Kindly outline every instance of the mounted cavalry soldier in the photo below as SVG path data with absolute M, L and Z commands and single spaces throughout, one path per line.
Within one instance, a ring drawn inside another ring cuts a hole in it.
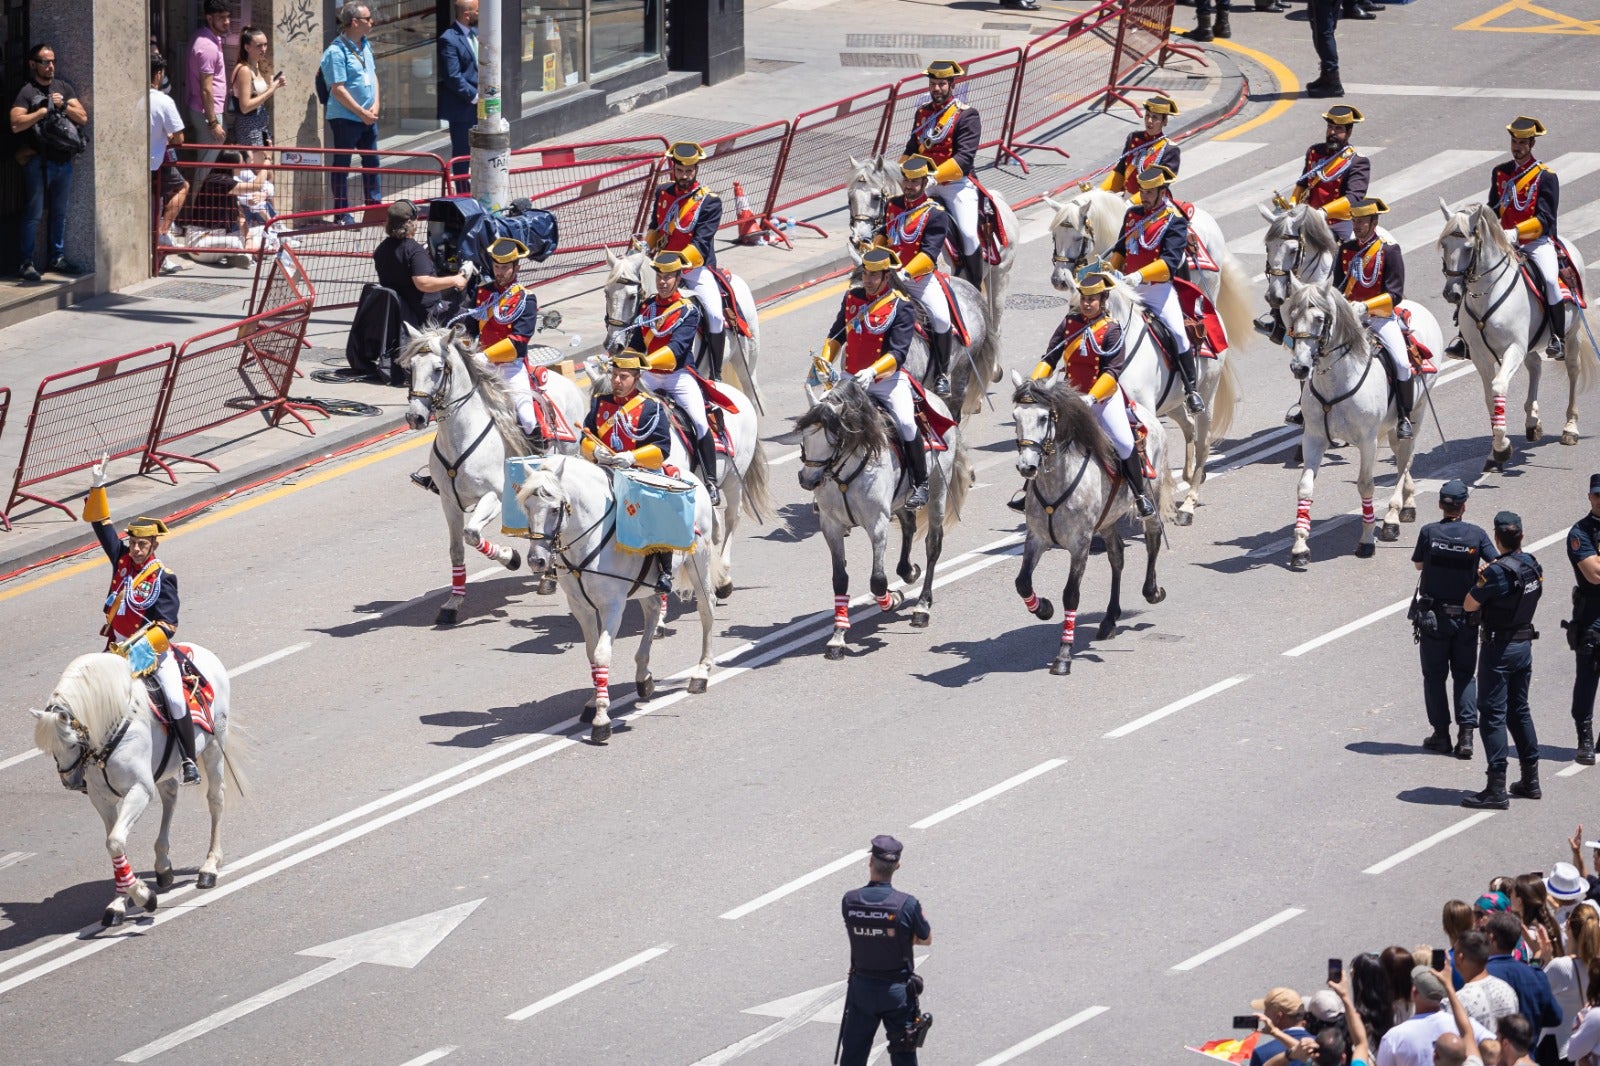
M 107 639 L 105 650 L 126 656 L 137 677 L 154 675 L 182 755 L 182 783 L 193 785 L 201 780 L 195 760 L 195 729 L 184 694 L 180 666 L 169 644 L 178 624 L 180 603 L 177 576 L 156 557 L 159 538 L 170 531 L 160 519 L 139 516 L 128 524 L 124 544 L 109 521 L 110 513 L 106 489 L 108 458 L 104 457 L 92 470 L 92 487 L 82 510 L 114 568 L 104 607 L 106 623 L 101 632 Z
M 486 253 L 493 265 L 493 283 L 480 289 L 467 321 L 471 330 L 476 333 L 482 354 L 500 375 L 515 405 L 517 420 L 524 434 L 530 437 L 538 437 L 541 431 L 534 407 L 534 399 L 525 358 L 529 339 L 538 327 L 538 299 L 517 280 L 518 263 L 529 255 L 529 250 L 521 241 L 500 236 L 487 247 Z
M 1114 446 L 1121 465 L 1121 471 L 1135 497 L 1138 516 L 1143 519 L 1155 514 L 1155 507 L 1148 491 L 1141 456 L 1136 453 L 1132 409 L 1119 383 L 1127 357 L 1121 326 L 1106 313 L 1106 294 L 1112 290 L 1112 279 L 1102 273 L 1088 273 L 1080 279 L 1078 311 L 1067 315 L 1052 334 L 1046 352 L 1030 376 L 1036 380 L 1049 378 L 1064 360 L 1067 381 L 1093 404 L 1100 423 Z M 1010 505 L 1021 512 L 1026 506 L 1020 497 Z
M 655 393 L 672 396 L 694 428 L 696 452 L 708 494 L 714 506 L 721 502 L 717 481 L 717 460 L 715 442 L 708 419 L 705 395 L 693 370 L 696 343 L 701 321 L 700 301 L 689 299 L 680 291 L 680 279 L 684 277 L 687 261 L 682 252 L 662 251 L 651 260 L 656 274 L 657 294 L 641 306 L 635 326 L 628 339 L 628 346 L 643 354 L 643 385 Z
M 1141 171 L 1137 178 L 1143 201 L 1127 209 L 1118 239 L 1107 254 L 1112 267 L 1138 287 L 1143 298 L 1165 326 L 1173 348 L 1173 360 L 1184 383 L 1187 409 L 1193 412 L 1204 411 L 1204 402 L 1197 390 L 1197 369 L 1173 279 L 1185 267 L 1189 231 L 1187 217 L 1171 198 L 1169 185 L 1176 175 L 1166 167 L 1159 164 Z
M 1380 198 L 1352 197 L 1349 205 L 1354 236 L 1344 243 L 1334 267 L 1333 283 L 1351 303 L 1366 327 L 1377 337 L 1388 357 L 1396 385 L 1397 437 L 1408 440 L 1414 434 L 1410 419 L 1414 405 L 1415 386 L 1406 338 L 1396 311 L 1403 299 L 1404 267 L 1401 246 L 1378 235 L 1378 216 L 1388 212 L 1388 205 Z
M 1564 359 L 1567 306 L 1561 292 L 1556 230 L 1560 188 L 1557 174 L 1532 156 L 1536 139 L 1549 131 L 1535 118 L 1520 116 L 1505 128 L 1509 131 L 1512 159 L 1493 168 L 1487 204 L 1497 213 L 1508 240 L 1524 259 L 1534 263 L 1543 285 L 1542 297 L 1549 317 L 1549 337 L 1545 353 L 1552 360 Z M 1465 343 L 1458 333 L 1445 352 L 1455 358 L 1467 358 Z
M 609 468 L 630 468 L 661 469 L 671 445 L 669 417 L 660 402 L 637 388 L 645 364 L 644 352 L 630 346 L 612 358 L 611 393 L 595 395 L 584 423 L 587 432 L 581 445 L 583 456 Z M 658 553 L 657 591 L 671 592 L 671 553 Z M 715 489 L 708 481 L 708 490 Z
M 979 191 L 970 177 L 981 140 L 981 115 L 967 103 L 954 98 L 955 80 L 965 74 L 964 66 L 953 60 L 938 60 L 926 67 L 929 101 L 916 110 L 902 162 L 916 154 L 927 158 L 934 165 L 932 195 L 945 204 L 958 232 L 961 256 L 960 271 L 975 287 L 981 287 L 985 270 L 979 235 Z
M 947 398 L 950 390 L 948 371 L 952 347 L 952 326 L 951 311 L 944 287 L 936 276 L 937 259 L 944 252 L 949 231 L 949 217 L 943 205 L 927 196 L 927 187 L 936 165 L 927 157 L 914 154 L 901 163 L 903 194 L 888 201 L 885 209 L 883 229 L 874 243 L 892 250 L 905 265 L 899 275 L 901 283 L 926 313 L 929 333 L 930 373 L 934 393 Z
M 1176 178 L 1180 168 L 1181 154 L 1179 146 L 1168 140 L 1164 132 L 1170 117 L 1179 114 L 1179 108 L 1171 98 L 1159 94 L 1147 100 L 1144 109 L 1144 130 L 1128 134 L 1121 155 L 1100 186 L 1104 190 L 1121 193 L 1127 192 L 1136 203 L 1138 196 L 1137 179 L 1139 172 L 1157 165 L 1166 166 Z
M 915 419 L 913 385 L 902 367 L 915 334 L 914 314 L 909 301 L 891 286 L 888 273 L 903 267 L 893 250 L 872 247 L 862 255 L 862 284 L 848 290 L 822 350 L 822 360 L 830 363 L 844 350 L 844 370 L 886 408 L 902 443 L 905 462 L 912 484 L 906 507 L 913 511 L 926 505 L 928 498 L 928 461 Z
M 699 165 L 706 156 L 700 144 L 685 141 L 672 144 L 665 156 L 671 163 L 672 182 L 658 187 L 653 197 L 648 230 L 644 239 L 651 254 L 665 251 L 682 253 L 686 266 L 681 283 L 698 298 L 707 327 L 709 369 L 713 378 L 720 378 L 726 343 L 723 297 L 712 269 L 716 266 L 714 239 L 722 220 L 722 202 L 716 194 L 698 182 Z

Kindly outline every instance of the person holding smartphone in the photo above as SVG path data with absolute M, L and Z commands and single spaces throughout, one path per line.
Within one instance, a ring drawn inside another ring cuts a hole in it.
M 230 79 L 229 113 L 233 123 L 228 143 L 259 148 L 272 145 L 270 99 L 287 83 L 281 71 L 272 75 L 268 51 L 268 37 L 263 29 L 246 26 L 239 35 L 238 53 Z M 259 169 L 266 161 L 266 153 L 252 150 L 247 157 L 248 166 Z
M 1295 1046 L 1299 1041 L 1310 1039 L 1310 1033 L 1304 1026 L 1305 1000 L 1299 993 L 1287 987 L 1274 987 L 1261 999 L 1252 1001 L 1251 1008 L 1258 1016 L 1260 1033 L 1271 1034 L 1272 1039 L 1260 1041 L 1252 1053 L 1249 1066 L 1263 1066 L 1287 1048 Z
M 1339 1017 L 1345 1024 L 1330 1024 L 1312 1037 L 1297 1039 L 1278 1029 L 1263 1015 L 1260 1020 L 1281 1049 L 1266 1061 L 1266 1066 L 1285 1066 L 1297 1062 L 1309 1062 L 1321 1066 L 1370 1066 L 1373 1060 L 1365 1027 L 1352 999 L 1349 979 L 1343 973 L 1342 966 L 1335 968 L 1332 964 L 1340 960 L 1330 960 L 1329 991 L 1320 992 L 1311 998 L 1313 1015 L 1318 1013 L 1315 1004 L 1325 998 L 1332 998 L 1341 1011 Z

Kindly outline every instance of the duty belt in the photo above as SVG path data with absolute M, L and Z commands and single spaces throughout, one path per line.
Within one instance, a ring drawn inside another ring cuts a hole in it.
M 1508 629 L 1492 629 L 1485 627 L 1482 632 L 1482 638 L 1485 643 L 1494 642 L 1499 643 L 1532 640 L 1537 638 L 1538 634 L 1533 626 L 1529 625 Z
M 1443 604 L 1436 606 L 1435 610 L 1446 617 L 1457 618 L 1465 617 L 1467 613 L 1462 605 Z

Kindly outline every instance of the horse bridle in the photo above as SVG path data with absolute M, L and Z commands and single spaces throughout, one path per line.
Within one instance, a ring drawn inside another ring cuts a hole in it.
M 59 707 L 46 708 L 65 718 L 76 738 L 75 745 L 79 750 L 77 758 L 64 769 L 52 753 L 58 774 L 68 788 L 73 788 L 65 779 L 88 762 L 100 766 L 108 790 L 121 799 L 121 793 L 111 786 L 106 768 L 108 762 L 131 726 L 132 717 L 126 714 L 99 749 L 93 747 L 87 728 L 69 711 Z M 78 790 L 87 790 L 86 782 Z
M 1084 213 L 1080 220 L 1077 235 L 1080 242 L 1080 252 L 1075 258 L 1052 251 L 1051 261 L 1053 265 L 1064 265 L 1076 270 L 1086 263 L 1095 243 L 1092 220 L 1086 203 Z
M 1056 449 L 1056 413 L 1053 407 L 1049 407 L 1047 411 L 1047 438 L 1043 441 L 1036 441 L 1028 438 L 1018 437 L 1016 443 L 1019 452 L 1028 447 L 1038 448 L 1043 458 L 1053 455 Z M 1033 400 L 1021 400 L 1019 404 L 1030 406 L 1044 406 Z
M 868 203 L 869 214 L 858 214 L 852 210 L 849 214 L 849 226 L 853 230 L 856 225 L 862 223 L 871 225 L 876 229 L 882 226 L 886 208 L 887 200 L 882 190 L 876 187 L 870 187 L 868 191 L 869 198 Z
M 1336 362 L 1350 353 L 1351 345 L 1346 343 L 1335 346 L 1329 344 L 1333 326 L 1333 316 L 1330 314 L 1325 316 L 1320 332 L 1314 334 L 1289 331 L 1286 335 L 1293 341 L 1316 341 L 1318 346 L 1318 354 L 1312 361 L 1314 366 L 1323 355 L 1333 355 Z
M 408 389 L 408 400 L 421 399 L 427 401 L 429 410 L 439 421 L 447 418 L 462 406 L 476 390 L 476 385 L 454 401 L 445 399 L 449 386 L 451 375 L 450 360 L 440 352 L 440 369 L 435 387 L 430 391 L 419 391 L 413 387 Z

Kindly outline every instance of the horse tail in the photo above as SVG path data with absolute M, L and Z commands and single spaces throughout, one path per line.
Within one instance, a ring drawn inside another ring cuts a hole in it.
M 1158 473 L 1156 502 L 1159 515 L 1164 523 L 1174 521 L 1177 509 L 1177 483 L 1170 464 L 1163 455 L 1162 469 Z
M 1576 390 L 1581 393 L 1588 392 L 1595 384 L 1600 371 L 1600 352 L 1596 351 L 1588 330 L 1584 329 L 1579 331 L 1573 350 L 1568 354 L 1568 359 L 1573 362 L 1572 372 Z M 1581 309 L 1574 307 L 1572 314 L 1581 314 Z
M 233 721 L 230 711 L 225 730 L 225 736 L 219 747 L 223 763 L 225 784 L 233 789 L 242 801 L 247 797 L 249 781 L 247 770 L 252 757 L 253 744 L 249 734 Z
M 1229 254 L 1224 254 L 1220 266 L 1217 308 L 1231 347 L 1242 354 L 1253 334 L 1252 314 L 1249 299 L 1250 288 L 1246 276 L 1237 259 Z
M 944 519 L 944 527 L 947 531 L 958 522 L 965 499 L 975 478 L 964 435 L 958 436 L 955 447 L 950 479 L 946 487 L 946 495 Z
M 1240 384 L 1234 358 L 1231 350 L 1218 358 L 1220 378 L 1212 400 L 1211 421 L 1210 429 L 1213 441 L 1224 437 L 1231 428 L 1240 394 Z
M 752 458 L 743 478 L 742 506 L 745 513 L 758 522 L 765 522 L 767 514 L 771 513 L 771 503 L 769 483 L 769 465 L 763 442 L 758 438 L 755 442 Z

